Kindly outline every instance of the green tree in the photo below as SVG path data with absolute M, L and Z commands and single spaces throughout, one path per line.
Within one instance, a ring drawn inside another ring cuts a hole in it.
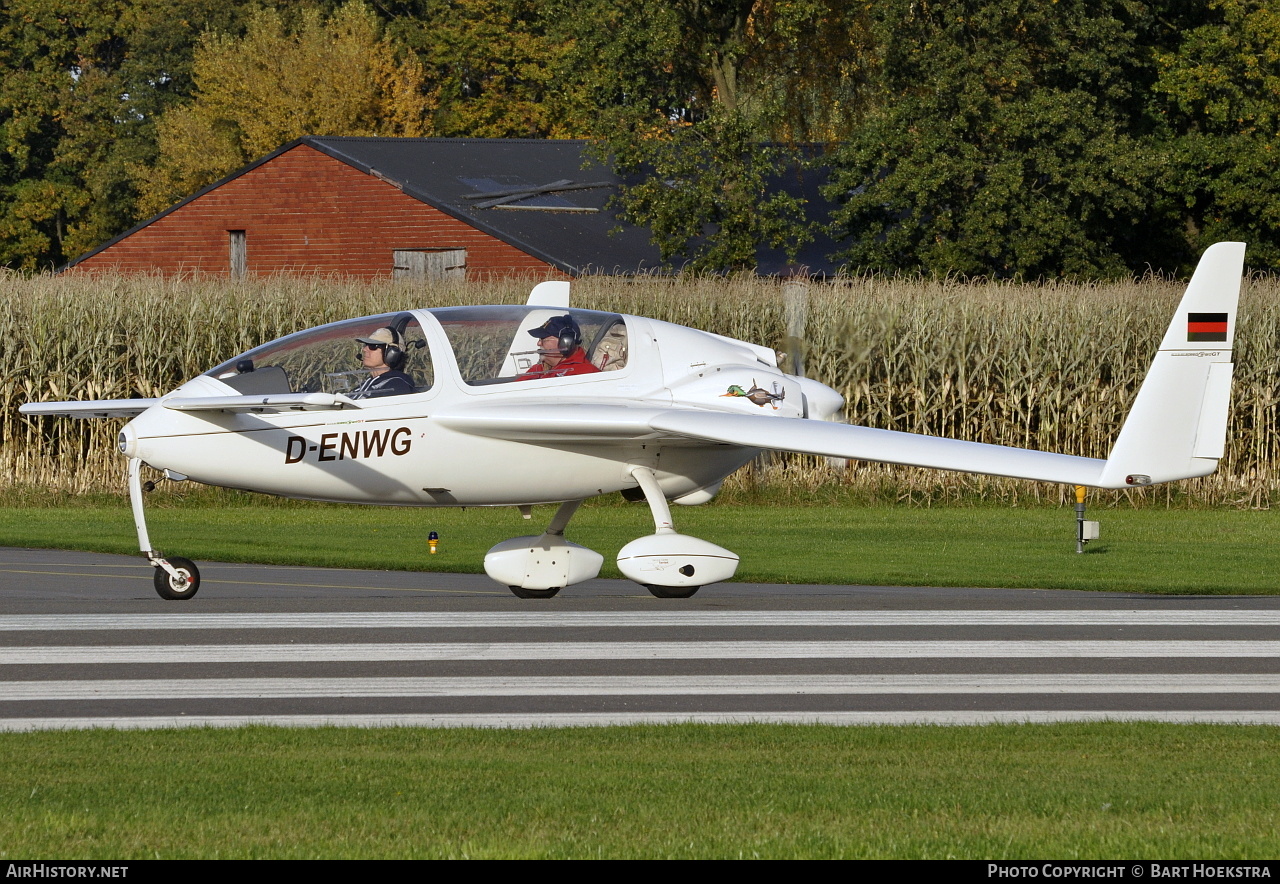
M 133 184 L 127 172 L 129 164 L 146 160 L 154 151 L 154 117 L 183 93 L 188 84 L 191 48 L 202 28 L 234 23 L 236 3 L 229 0 L 86 0 L 74 4 L 49 0 L 10 0 L 0 6 L 0 206 L 0 264 L 25 269 L 55 266 L 130 226 L 136 219 Z
M 650 229 L 663 261 L 696 272 L 715 272 L 733 269 L 754 269 L 761 245 L 793 252 L 810 239 L 802 201 L 778 188 L 778 178 L 799 163 L 794 153 L 781 145 L 761 144 L 756 130 L 741 114 L 713 108 L 707 117 L 690 126 L 666 129 L 647 138 L 615 137 L 610 140 L 613 164 L 630 178 L 618 199 L 625 218 Z
M 874 31 L 878 54 L 872 79 L 875 108 L 832 155 L 832 197 L 842 204 L 836 215 L 838 234 L 848 239 L 843 255 L 854 268 L 1033 277 L 1061 275 L 1100 277 L 1123 275 L 1163 258 L 1179 264 L 1185 257 L 1169 233 L 1171 204 L 1158 187 L 1166 137 L 1150 109 L 1149 92 L 1154 76 L 1153 45 L 1160 28 L 1149 6 L 1135 0 L 1038 2 L 1031 0 L 900 0 L 874 6 Z
M 561 71 L 571 110 L 589 113 L 602 153 L 631 181 L 617 201 L 625 218 L 651 228 L 665 261 L 702 271 L 754 267 L 758 247 L 768 245 L 793 251 L 808 239 L 802 204 L 778 186 L 784 174 L 795 174 L 803 159 L 805 141 L 833 139 L 848 130 L 860 112 L 861 61 L 866 41 L 864 14 L 858 5 L 836 0 L 676 0 L 658 5 L 631 0 L 558 0 L 553 30 L 570 46 Z
M 579 137 L 589 130 L 578 122 L 591 116 L 582 112 L 570 119 L 556 74 L 566 47 L 548 34 L 549 19 L 545 5 L 534 0 L 455 0 L 449 3 L 419 1 L 383 5 L 390 18 L 387 30 L 420 55 L 435 110 L 433 121 L 434 133 L 446 137 L 536 138 Z
M 1280 3 L 1275 0 L 1211 0 L 1206 22 L 1180 31 L 1178 46 L 1157 54 L 1160 75 L 1154 89 L 1169 100 L 1169 116 L 1177 133 L 1168 188 L 1178 196 L 1181 224 L 1192 250 L 1197 253 L 1214 242 L 1224 240 L 1245 241 L 1249 246 L 1250 266 L 1280 272 L 1280 188 L 1277 184 L 1277 165 L 1280 161 Z
M 223 32 L 206 32 L 195 49 L 192 72 L 195 92 L 191 101 L 166 111 L 157 125 L 159 157 L 155 164 L 134 166 L 133 173 L 140 191 L 139 210 L 149 215 L 254 159 L 301 135 L 357 135 L 422 136 L 430 133 L 430 110 L 422 67 L 415 56 L 383 32 L 382 20 L 363 2 L 349 2 L 327 17 L 319 7 L 304 8 L 293 23 L 275 8 L 255 10 L 242 37 Z

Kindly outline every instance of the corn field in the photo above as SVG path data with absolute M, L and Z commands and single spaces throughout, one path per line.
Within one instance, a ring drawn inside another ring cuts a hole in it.
M 805 374 L 838 389 L 846 398 L 848 419 L 857 424 L 1105 458 L 1185 285 L 1156 278 L 1124 283 L 1016 283 L 869 277 L 808 284 L 802 287 L 754 277 L 689 279 L 591 277 L 574 282 L 574 306 L 646 315 L 786 350 L 800 303 Z M 29 276 L 1 275 L 0 462 L 8 487 L 72 493 L 122 492 L 124 460 L 114 450 L 119 421 L 29 420 L 16 413 L 29 400 L 154 397 L 244 350 L 296 330 L 333 320 L 412 307 L 524 302 L 532 281 L 421 284 L 284 277 L 233 282 L 192 277 Z M 1246 279 L 1237 334 L 1235 383 L 1229 449 L 1216 475 L 1168 487 L 1094 495 L 1093 503 L 1267 506 L 1280 497 L 1280 453 L 1275 432 L 1280 350 L 1280 280 Z M 927 504 L 948 500 L 1065 501 L 1071 492 L 1059 486 L 796 456 L 772 456 L 749 467 L 725 485 L 730 500 L 764 491 L 785 499 L 837 490 L 846 497 Z

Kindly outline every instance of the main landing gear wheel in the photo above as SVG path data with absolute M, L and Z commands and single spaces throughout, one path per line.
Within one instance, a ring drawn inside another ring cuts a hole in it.
M 178 572 L 177 576 L 171 575 L 163 567 L 155 566 L 154 583 L 157 593 L 166 600 L 183 600 L 192 598 L 198 590 L 200 583 L 200 576 L 197 567 L 191 560 L 181 557 L 167 557 L 168 563 Z
M 529 589 L 514 585 L 508 587 L 516 597 L 523 599 L 548 599 L 553 597 L 560 591 L 561 587 L 554 587 L 547 589 Z
M 663 599 L 679 599 L 692 597 L 701 587 L 700 586 L 684 587 L 673 587 L 644 584 L 645 588 L 655 597 Z

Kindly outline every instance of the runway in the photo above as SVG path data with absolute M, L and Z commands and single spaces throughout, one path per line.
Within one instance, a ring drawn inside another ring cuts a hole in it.
M 1043 590 L 719 584 L 687 600 L 659 600 L 627 581 L 595 580 L 568 589 L 552 600 L 519 600 L 483 576 L 199 563 L 205 579 L 197 598 L 166 603 L 152 591 L 150 567 L 139 557 L 0 548 L 0 730 L 277 725 L 544 727 L 679 722 L 790 722 L 847 724 L 970 724 L 1083 720 L 1138 720 L 1280 724 L 1280 597 L 1178 597 Z

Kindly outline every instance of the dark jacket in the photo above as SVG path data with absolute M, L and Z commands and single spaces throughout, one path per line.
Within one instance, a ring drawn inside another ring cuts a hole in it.
M 355 390 L 348 394 L 349 398 L 357 400 L 362 399 L 411 393 L 415 392 L 415 384 L 409 375 L 400 371 L 391 370 L 379 375 L 372 375 L 358 386 Z

